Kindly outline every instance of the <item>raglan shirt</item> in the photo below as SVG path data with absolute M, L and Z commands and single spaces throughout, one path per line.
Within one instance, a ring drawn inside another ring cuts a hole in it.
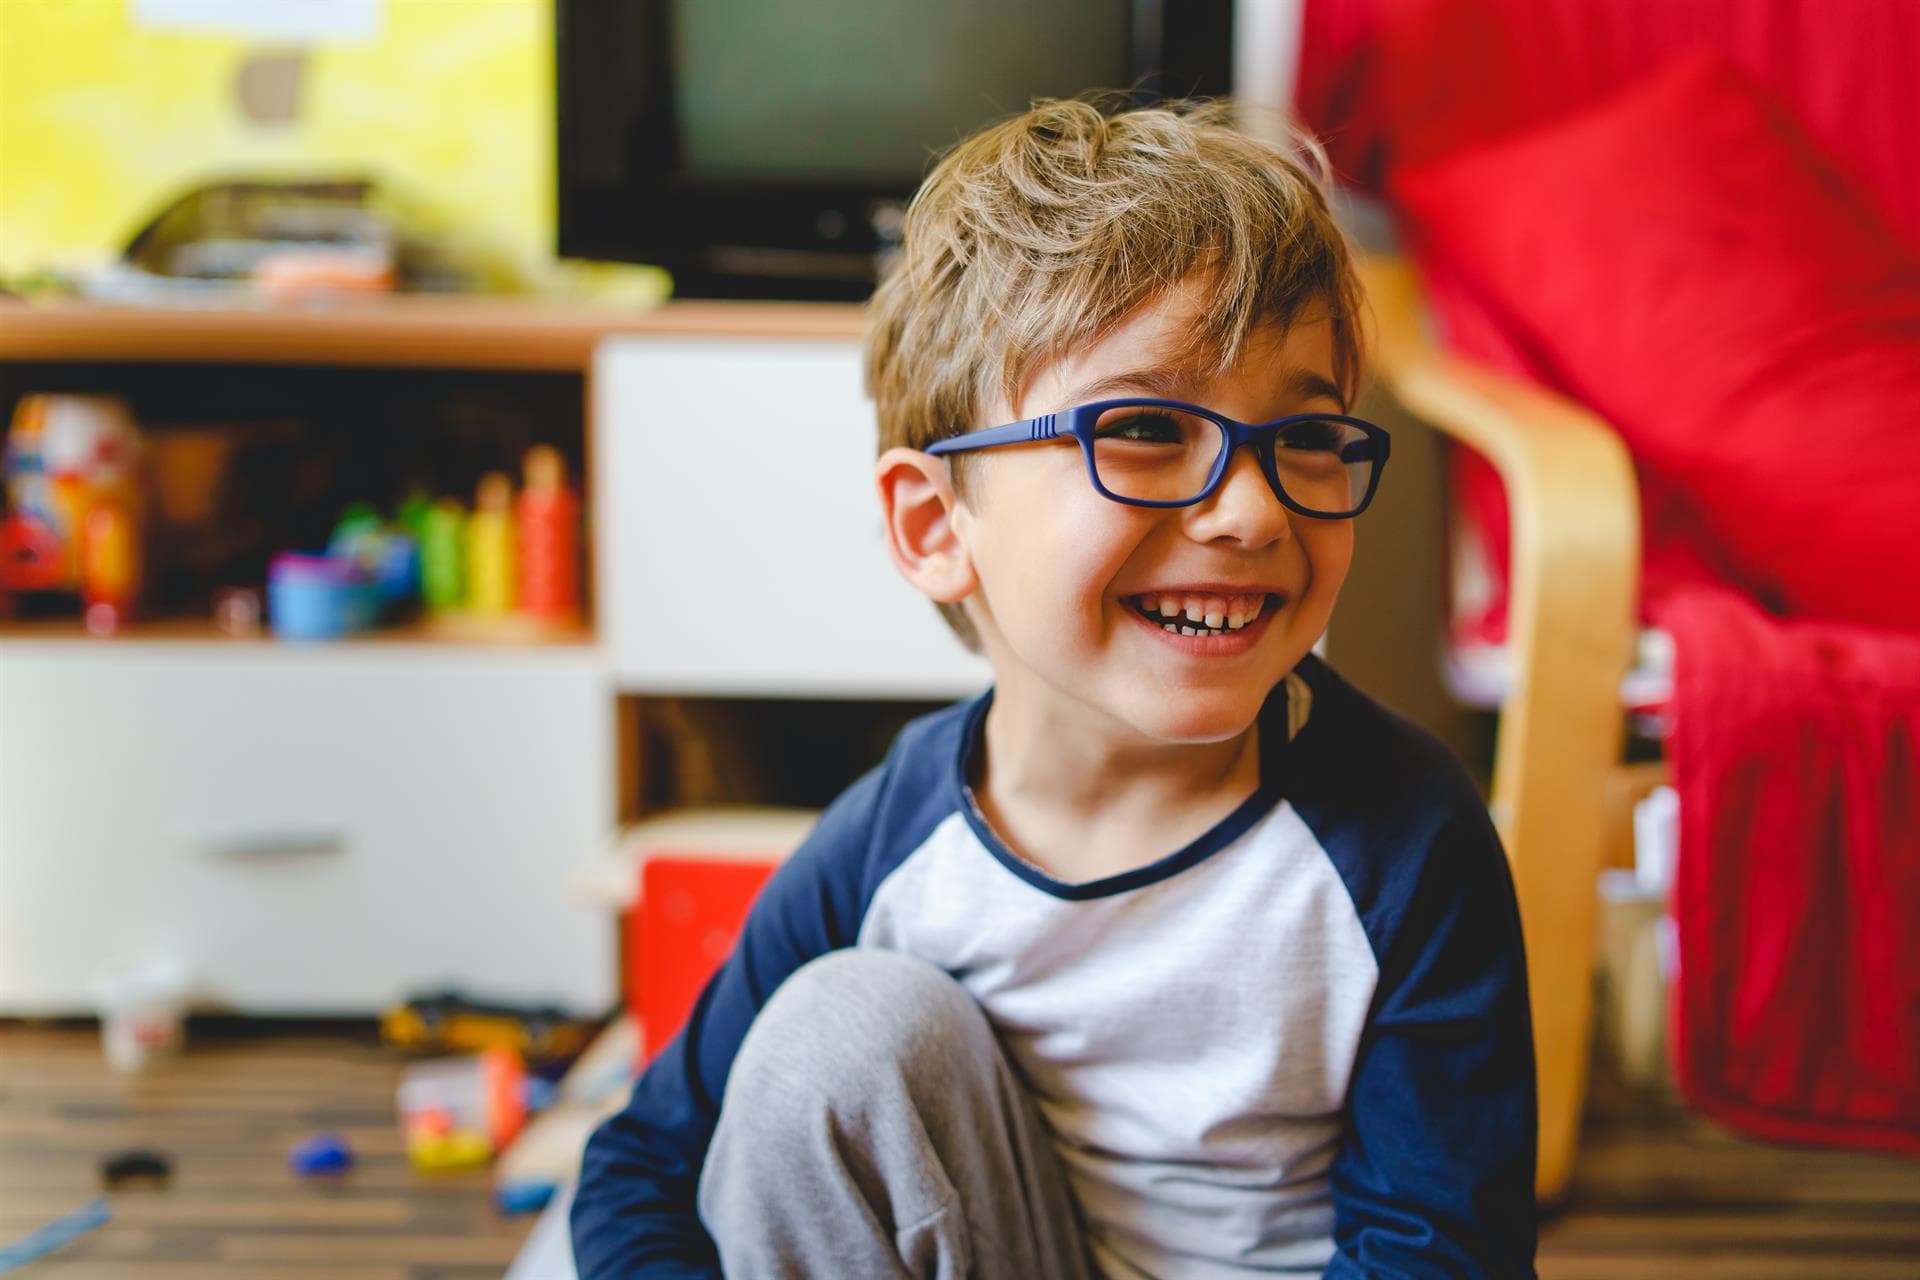
M 1095 1268 L 1110 1280 L 1218 1280 L 1264 1274 L 1387 1277 L 1533 1276 L 1535 1120 L 1534 1061 L 1518 912 L 1506 861 L 1477 792 L 1445 747 L 1377 705 L 1311 655 L 1272 694 L 1261 714 L 1261 783 L 1256 793 L 1202 837 L 1150 865 L 1093 882 L 1061 883 L 1011 852 L 989 828 L 967 787 L 992 692 L 912 722 L 883 762 L 840 796 L 758 899 L 731 956 L 702 993 L 685 1029 L 640 1076 L 628 1105 L 590 1139 L 571 1216 L 580 1277 L 719 1277 L 718 1257 L 696 1214 L 696 1187 L 732 1061 L 755 1015 L 787 975 L 814 957 L 845 946 L 909 952 L 947 971 L 982 1007 L 1046 1121 L 1082 1215 Z

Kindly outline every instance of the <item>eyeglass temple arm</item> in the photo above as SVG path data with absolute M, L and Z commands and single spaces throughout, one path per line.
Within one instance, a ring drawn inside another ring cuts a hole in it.
M 937 455 L 1015 443 L 1054 438 L 1059 434 L 1056 422 L 1058 414 L 1047 414 L 1017 422 L 959 436 L 936 442 L 925 449 L 928 454 Z
M 1342 462 L 1374 461 L 1379 464 L 1387 459 L 1389 451 L 1389 439 L 1384 433 L 1377 437 L 1370 437 L 1349 443 L 1338 452 Z

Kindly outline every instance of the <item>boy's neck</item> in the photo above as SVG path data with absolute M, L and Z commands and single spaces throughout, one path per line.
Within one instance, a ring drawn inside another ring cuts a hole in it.
M 1040 712 L 997 695 L 986 716 L 976 798 L 996 832 L 1022 857 L 1062 881 L 1080 883 L 1122 873 L 1167 856 L 1216 825 L 1257 789 L 1260 777 L 1258 723 L 1232 739 L 1202 744 L 1152 743 L 1095 731 L 1058 713 Z

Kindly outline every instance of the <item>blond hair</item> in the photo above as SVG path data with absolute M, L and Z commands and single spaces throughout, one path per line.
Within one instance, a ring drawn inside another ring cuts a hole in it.
M 1265 324 L 1288 326 L 1308 308 L 1322 309 L 1333 326 L 1336 383 L 1351 404 L 1360 374 L 1359 289 L 1346 244 L 1327 207 L 1324 154 L 1310 137 L 1292 130 L 1280 145 L 1261 141 L 1235 127 L 1230 103 L 1193 100 L 1116 113 L 1108 99 L 1039 100 L 1027 111 L 967 138 L 940 159 L 907 210 L 899 252 L 870 304 L 866 344 L 866 386 L 876 405 L 880 447 L 923 447 L 987 424 L 978 420 L 996 393 L 1012 406 L 1029 378 L 1057 359 L 1098 342 L 1134 311 L 1199 269 L 1211 278 L 1211 303 L 1199 317 L 1189 353 L 1196 361 L 1223 371 L 1238 359 L 1251 332 Z M 968 648 L 980 648 L 973 627 L 956 604 L 939 608 Z M 954 487 L 965 496 L 965 467 L 954 466 Z

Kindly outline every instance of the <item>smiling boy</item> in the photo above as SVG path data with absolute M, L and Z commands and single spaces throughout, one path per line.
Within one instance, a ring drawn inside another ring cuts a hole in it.
M 1109 115 L 1087 102 L 1050 102 L 973 137 L 943 159 L 911 206 L 899 259 L 873 302 L 868 357 L 883 446 L 875 472 L 894 564 L 993 665 L 993 690 L 903 730 L 885 762 L 843 794 L 768 888 L 683 1032 L 589 1145 L 572 1221 L 581 1276 L 1055 1277 L 1522 1276 L 1533 1274 L 1534 1066 L 1518 918 L 1505 862 L 1476 793 L 1442 747 L 1360 695 L 1309 652 L 1327 624 L 1387 457 L 1387 433 L 1346 413 L 1359 376 L 1357 285 L 1318 183 L 1286 153 L 1236 132 L 1222 108 L 1186 105 Z

